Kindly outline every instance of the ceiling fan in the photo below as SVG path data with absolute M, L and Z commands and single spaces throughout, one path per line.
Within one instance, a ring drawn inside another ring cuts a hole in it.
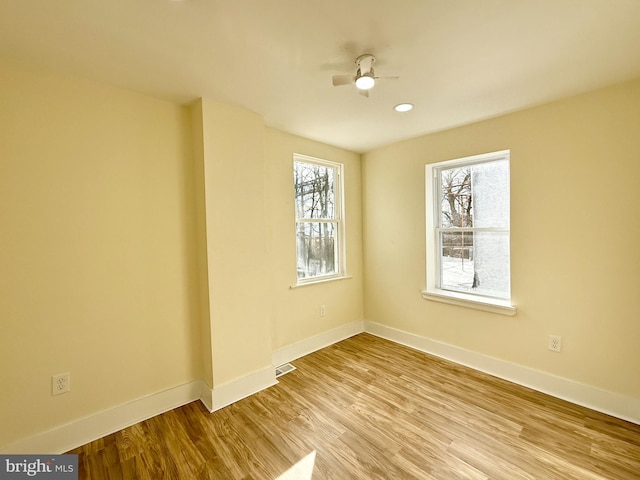
M 369 90 L 376 84 L 376 80 L 381 79 L 396 79 L 400 77 L 389 76 L 381 77 L 375 75 L 372 65 L 375 61 L 375 57 L 370 54 L 363 54 L 356 58 L 355 63 L 358 67 L 355 76 L 351 75 L 334 75 L 332 79 L 333 86 L 338 86 L 354 84 L 357 88 L 360 94 L 367 97 L 369 96 Z

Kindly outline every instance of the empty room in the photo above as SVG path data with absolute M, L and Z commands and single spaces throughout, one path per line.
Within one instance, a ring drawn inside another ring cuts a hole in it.
M 640 479 L 640 2 L 636 0 L 322 0 L 108 0 L 1 0 L 0 17 L 0 478 L 293 480 L 352 479 Z

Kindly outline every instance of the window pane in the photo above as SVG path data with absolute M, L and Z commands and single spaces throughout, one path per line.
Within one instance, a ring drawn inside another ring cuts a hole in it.
M 335 169 L 330 167 L 307 163 L 299 162 L 294 162 L 295 199 L 296 213 L 296 218 L 321 219 L 335 219 L 335 194 L 334 185 Z
M 297 275 L 298 279 L 327 275 L 331 275 L 337 273 L 336 264 L 337 266 L 336 249 L 336 230 L 337 224 L 326 222 L 315 223 L 307 222 L 297 222 L 296 226 L 297 230 Z
M 481 228 L 492 227 L 509 228 L 509 173 L 507 160 L 498 160 L 466 166 L 440 170 L 441 209 L 439 223 L 440 227 L 477 227 Z
M 510 298 L 509 233 L 505 232 L 440 232 L 441 289 L 442 289 L 502 298 Z

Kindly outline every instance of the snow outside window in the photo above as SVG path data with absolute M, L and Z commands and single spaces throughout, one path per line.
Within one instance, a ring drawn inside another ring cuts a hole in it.
M 297 283 L 300 284 L 326 280 L 344 275 L 344 253 L 343 240 L 344 234 L 342 194 L 342 165 L 340 164 L 295 154 L 294 159 L 294 177 L 296 228 Z
M 467 306 L 476 303 L 498 313 L 514 314 L 515 310 L 511 304 L 510 273 L 510 239 L 509 150 L 426 165 L 427 205 L 427 289 L 422 293 L 425 298 Z

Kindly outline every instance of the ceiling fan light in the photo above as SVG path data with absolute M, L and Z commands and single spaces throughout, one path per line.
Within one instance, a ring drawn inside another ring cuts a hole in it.
M 375 80 L 373 77 L 368 74 L 363 74 L 365 75 L 360 76 L 355 80 L 355 84 L 358 89 L 364 90 L 368 90 L 372 88 L 375 84 Z

